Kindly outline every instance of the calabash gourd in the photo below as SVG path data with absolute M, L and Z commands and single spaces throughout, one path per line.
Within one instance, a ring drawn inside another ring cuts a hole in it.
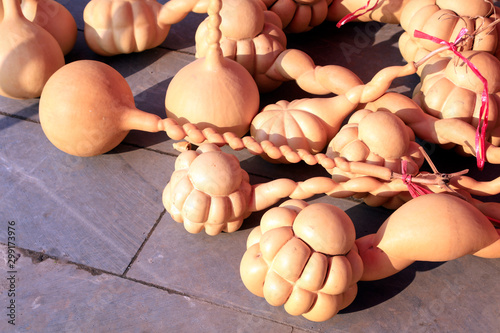
M 412 130 L 399 118 L 395 115 L 387 111 L 374 112 L 367 109 L 361 109 L 351 115 L 347 124 L 343 126 L 337 134 L 328 145 L 327 156 L 331 158 L 338 156 L 344 157 L 347 161 L 366 162 L 370 164 L 384 166 L 398 173 L 402 173 L 402 164 L 404 160 L 407 165 L 406 172 L 409 174 L 417 174 L 424 160 L 423 156 L 419 149 L 420 145 L 415 142 L 415 136 Z M 333 174 L 333 178 L 337 180 L 355 177 L 355 175 L 350 174 L 346 174 L 337 168 L 328 171 Z
M 55 38 L 44 29 L 24 17 L 18 0 L 3 0 L 4 17 L 0 24 L 0 95 L 15 99 L 27 99 L 39 97 L 45 84 L 51 75 L 65 64 L 64 56 L 60 47 Z
M 352 16 L 348 21 L 359 21 L 363 22 L 374 21 L 384 23 L 399 24 L 403 9 L 411 0 L 334 0 L 328 9 L 327 20 L 338 22 L 343 20 L 344 18 Z
M 216 144 L 204 143 L 198 147 L 196 151 L 190 150 L 181 153 L 176 160 L 174 172 L 163 193 L 163 203 L 166 209 L 175 221 L 183 224 L 185 229 L 191 233 L 198 233 L 204 230 L 208 235 L 216 235 L 222 232 L 233 232 L 239 229 L 244 221 L 253 211 L 262 210 L 274 204 L 280 199 L 289 195 L 295 188 L 295 182 L 287 179 L 281 179 L 259 185 L 250 185 L 248 173 L 241 168 L 238 160 L 234 155 L 223 152 Z
M 280 18 L 285 32 L 290 33 L 299 33 L 308 31 L 324 22 L 327 18 L 328 8 L 331 4 L 333 0 L 294 0 L 290 1 L 286 0 L 263 0 L 269 10 L 277 14 Z
M 50 33 L 58 42 L 64 54 L 68 54 L 73 48 L 76 42 L 77 36 L 77 26 L 73 16 L 65 6 L 53 0 L 23 0 L 21 3 L 22 10 L 25 17 L 29 20 L 39 25 Z
M 52 75 L 44 88 L 40 98 L 39 109 L 39 115 L 42 128 L 49 141 L 62 151 L 75 156 L 93 156 L 105 153 L 116 147 L 132 129 L 153 132 L 164 130 L 163 124 L 159 116 L 136 109 L 132 92 L 127 82 L 120 73 L 110 66 L 102 62 L 90 60 L 78 60 L 65 65 Z
M 205 57 L 197 59 L 180 70 L 174 77 L 168 86 L 165 98 L 166 115 L 180 124 L 191 123 L 201 129 L 209 127 L 215 129 L 218 133 L 231 132 L 241 137 L 247 133 L 251 122 L 259 110 L 260 97 L 257 85 L 247 70 L 237 62 L 223 56 L 219 44 L 221 33 L 219 27 L 222 21 L 219 14 L 221 7 L 221 0 L 212 0 L 208 9 L 210 20 L 210 28 L 209 43 L 211 47 Z
M 84 10 L 83 17 L 85 23 L 84 32 L 87 45 L 95 52 L 100 55 L 109 56 L 120 54 L 126 54 L 134 52 L 141 52 L 155 47 L 161 44 L 167 36 L 170 29 L 170 25 L 161 23 L 158 19 L 158 13 L 163 6 L 155 0 L 92 0 L 86 6 Z
M 413 98 L 423 110 L 437 118 L 456 118 L 477 127 L 481 120 L 482 94 L 485 87 L 483 83 L 471 69 L 462 59 L 451 58 L 447 63 L 441 61 L 440 66 L 441 70 L 437 70 L 433 73 L 423 75 L 421 81 L 416 87 L 413 94 Z M 499 105 L 500 99 L 500 61 L 490 53 L 478 51 L 464 51 L 463 54 L 487 81 L 489 99 L 488 124 L 486 131 L 486 139 L 496 146 L 500 145 Z
M 491 53 L 496 51 L 498 43 L 498 32 L 492 24 L 494 20 L 489 17 L 493 12 L 493 4 L 490 0 L 454 1 L 424 0 L 420 1 L 410 1 L 405 7 L 401 15 L 401 25 L 404 31 L 399 40 L 399 48 L 404 59 L 408 61 L 414 61 L 443 46 L 431 40 L 415 36 L 415 31 L 420 31 L 432 36 L 451 43 L 458 42 L 461 51 L 473 50 L 484 51 Z M 461 40 L 456 41 L 461 29 L 467 29 L 468 34 Z M 443 52 L 439 55 L 447 55 Z
M 356 243 L 365 268 L 361 280 L 374 280 L 386 278 L 404 269 L 416 261 L 450 261 L 469 254 L 486 258 L 500 258 L 500 233 L 481 212 L 469 203 L 455 196 L 447 194 L 428 194 L 416 198 L 403 205 L 386 220 L 375 234 L 371 234 L 357 239 Z
M 240 274 L 245 287 L 255 295 L 265 298 L 268 303 L 274 306 L 282 306 L 291 315 L 301 315 L 311 321 L 325 321 L 336 315 L 339 311 L 352 303 L 357 293 L 357 283 L 363 272 L 363 265 L 355 244 L 355 230 L 351 220 L 344 211 L 334 205 L 318 203 L 309 205 L 301 200 L 289 200 L 273 208 L 264 213 L 259 226 L 252 230 L 247 241 L 247 249 L 242 258 L 240 265 Z

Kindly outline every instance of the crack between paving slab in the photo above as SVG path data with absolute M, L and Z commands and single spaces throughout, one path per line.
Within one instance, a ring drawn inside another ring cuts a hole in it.
M 17 119 L 27 121 L 38 124 L 40 124 L 40 122 L 29 118 L 13 114 L 8 113 L 1 111 L 0 110 L 0 115 L 1 115 Z
M 296 329 L 313 332 L 305 328 L 293 326 L 287 323 L 272 319 L 261 315 L 257 315 L 253 313 L 237 307 L 233 307 L 226 305 L 214 302 L 210 300 L 173 289 L 148 282 L 125 276 L 124 274 L 119 274 L 78 263 L 41 252 L 19 247 L 14 248 L 22 255 L 31 259 L 33 264 L 38 264 L 50 259 L 54 260 L 58 264 L 66 265 L 64 264 L 74 265 L 78 269 L 84 270 L 94 276 L 105 274 L 119 278 L 164 291 L 171 295 L 175 295 L 185 297 L 214 306 L 226 309 L 271 322 L 286 326 L 291 328 L 291 333 Z M 8 245 L 0 241 L 1 245 L 6 246 Z M 165 210 L 157 221 L 159 221 L 165 212 Z M 151 233 L 155 227 L 153 227 Z
M 166 213 L 166 209 L 164 209 L 160 214 L 160 215 L 154 224 L 146 237 L 133 257 L 124 272 L 122 273 L 121 277 L 126 278 L 127 278 L 126 274 L 128 273 L 134 263 L 137 259 L 145 245 L 158 225 L 165 214 Z

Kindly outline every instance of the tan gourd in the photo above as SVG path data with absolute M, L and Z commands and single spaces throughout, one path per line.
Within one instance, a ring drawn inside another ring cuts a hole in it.
M 413 132 L 402 120 L 392 113 L 385 111 L 374 112 L 365 108 L 355 112 L 328 145 L 327 156 L 333 158 L 340 156 L 349 161 L 363 162 L 386 167 L 395 172 L 402 173 L 403 161 L 407 164 L 405 172 L 409 174 L 417 174 L 425 159 L 420 150 L 420 145 L 415 142 L 415 136 Z M 327 170 L 333 175 L 333 179 L 340 182 L 357 176 L 356 175 L 344 172 L 337 168 Z
M 248 131 L 252 120 L 259 110 L 260 97 L 257 85 L 247 70 L 237 62 L 223 56 L 219 44 L 221 36 L 220 28 L 221 20 L 219 13 L 221 6 L 221 0 L 213 0 L 208 8 L 210 19 L 209 23 L 211 32 L 208 43 L 210 48 L 205 57 L 198 59 L 184 67 L 174 76 L 167 89 L 165 100 L 166 115 L 180 124 L 191 123 L 201 129 L 209 127 L 220 133 L 231 132 L 239 136 L 245 135 Z
M 274 204 L 280 199 L 289 195 L 295 188 L 295 182 L 287 179 L 282 179 L 259 185 L 250 186 L 248 173 L 241 168 L 239 162 L 235 156 L 221 151 L 215 144 L 205 143 L 198 147 L 196 151 L 189 150 L 180 154 L 176 160 L 174 172 L 163 193 L 163 204 L 174 220 L 183 224 L 186 230 L 191 233 L 198 233 L 204 230 L 208 235 L 216 235 L 222 232 L 233 232 L 239 229 L 244 221 L 252 212 L 264 209 Z
M 308 31 L 324 22 L 327 18 L 328 8 L 332 3 L 333 0 L 263 0 L 269 10 L 277 14 L 281 19 L 285 32 L 290 33 L 299 33 Z
M 83 17 L 85 23 L 84 32 L 86 41 L 89 47 L 95 52 L 101 55 L 108 56 L 119 54 L 126 54 L 134 52 L 141 52 L 156 47 L 162 43 L 167 36 L 170 29 L 170 25 L 161 23 L 158 19 L 158 15 L 162 5 L 155 0 L 92 0 L 86 6 L 84 10 Z
M 401 26 L 405 31 L 399 38 L 399 48 L 404 59 L 408 61 L 413 61 L 424 56 L 431 51 L 437 50 L 441 45 L 433 41 L 413 36 L 416 30 L 421 31 L 429 35 L 451 43 L 455 42 L 461 29 L 466 28 L 468 32 L 468 36 L 459 42 L 460 50 L 480 50 L 495 53 L 498 42 L 498 31 L 491 24 L 494 19 L 487 17 L 493 13 L 492 1 L 488 0 L 458 1 L 421 0 L 423 1 L 410 1 L 405 7 L 401 15 Z
M 500 258 L 500 233 L 479 210 L 464 200 L 448 194 L 428 194 L 414 199 L 405 204 L 393 213 L 382 225 L 377 232 L 360 238 L 356 241 L 364 266 L 364 271 L 361 280 L 375 280 L 384 278 L 397 273 L 416 261 L 435 261 L 439 262 L 453 260 L 469 254 L 486 258 Z
M 61 4 L 53 0 L 23 0 L 21 5 L 24 16 L 29 20 L 39 25 L 49 32 L 58 42 L 64 54 L 68 54 L 73 48 L 76 42 L 77 36 L 77 26 L 73 15 Z
M 477 127 L 480 120 L 481 98 L 484 87 L 483 83 L 463 60 L 454 57 L 446 63 L 442 61 L 439 66 L 435 66 L 436 72 L 423 75 L 421 81 L 415 89 L 413 98 L 424 111 L 439 119 L 446 118 L 456 118 Z M 500 60 L 489 53 L 476 51 L 465 51 L 461 52 L 477 69 L 487 81 L 489 98 L 488 125 L 485 138 L 495 146 L 500 146 L 500 128 L 499 113 L 500 91 Z
M 16 99 L 27 99 L 39 97 L 45 84 L 51 75 L 65 64 L 64 56 L 59 45 L 52 35 L 36 24 L 31 22 L 24 17 L 18 0 L 3 0 L 4 17 L 0 24 L 0 95 Z
M 356 14 L 354 21 L 368 22 L 369 21 L 375 21 L 384 23 L 399 24 L 403 8 L 412 0 L 334 0 L 332 4 L 329 6 L 327 18 L 328 20 L 337 22 L 354 13 Z M 360 8 L 360 12 L 356 11 Z M 358 12 L 360 16 L 357 16 Z
M 363 271 L 363 264 L 359 256 L 355 243 L 355 230 L 351 220 L 344 211 L 333 205 L 319 203 L 310 205 L 300 200 L 289 200 L 267 211 L 263 216 L 259 226 L 252 230 L 247 241 L 247 249 L 240 263 L 240 274 L 243 282 L 249 291 L 258 296 L 265 298 L 268 303 L 274 306 L 282 306 L 291 315 L 301 315 L 312 321 L 325 321 L 336 315 L 338 311 L 352 303 L 357 293 L 357 283 Z
M 132 92 L 126 80 L 114 69 L 105 63 L 89 60 L 78 60 L 65 65 L 50 77 L 40 97 L 39 110 L 39 116 L 43 131 L 49 140 L 58 148 L 66 153 L 78 156 L 92 156 L 102 154 L 109 151 L 118 145 L 132 129 L 155 132 L 163 130 L 163 124 L 158 116 L 139 110 L 135 106 Z

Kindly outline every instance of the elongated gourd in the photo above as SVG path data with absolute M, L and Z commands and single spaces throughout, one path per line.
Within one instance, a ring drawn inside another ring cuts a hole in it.
M 375 280 L 384 278 L 397 273 L 416 261 L 449 261 L 470 254 L 486 258 L 500 258 L 500 235 L 485 215 L 476 208 L 464 200 L 448 194 L 428 194 L 416 198 L 403 205 L 386 220 L 376 233 L 359 238 L 356 242 L 365 267 L 361 280 Z
M 167 116 L 172 118 L 180 124 L 191 123 L 201 129 L 209 127 L 215 129 L 218 133 L 232 132 L 241 137 L 248 132 L 251 121 L 258 112 L 260 98 L 257 86 L 249 72 L 240 64 L 223 56 L 219 44 L 221 33 L 219 28 L 221 21 L 219 13 L 221 6 L 221 0 L 212 0 L 209 6 L 211 33 L 209 37 L 211 46 L 206 56 L 198 59 L 183 68 L 174 76 L 167 89 L 165 100 L 165 105 Z
M 55 39 L 44 29 L 24 17 L 18 0 L 3 0 L 4 17 L 0 25 L 0 95 L 15 99 L 27 99 L 39 97 L 46 82 L 54 72 L 64 65 L 65 61 L 61 48 Z
M 132 129 L 153 132 L 163 130 L 163 125 L 159 116 L 136 109 L 133 94 L 128 84 L 121 74 L 107 64 L 98 61 L 88 60 L 78 60 L 64 66 L 51 76 L 44 88 L 40 98 L 39 109 L 39 116 L 43 131 L 49 140 L 59 149 L 69 154 L 82 157 L 99 155 L 109 151 L 118 145 Z

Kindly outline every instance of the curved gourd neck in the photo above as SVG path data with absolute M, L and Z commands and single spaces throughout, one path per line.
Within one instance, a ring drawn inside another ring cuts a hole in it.
M 24 18 L 21 7 L 20 1 L 18 0 L 3 0 L 4 19 L 15 18 Z
M 138 109 L 134 107 L 129 107 L 124 110 L 120 121 L 122 130 L 136 130 L 153 133 L 158 132 L 163 130 L 164 128 L 162 120 L 158 115 L 146 112 Z
M 222 6 L 222 0 L 211 0 L 207 9 L 207 12 L 209 16 L 208 21 L 208 33 L 207 42 L 209 46 L 207 53 L 205 57 L 205 66 L 210 70 L 214 70 L 220 67 L 224 58 L 220 46 L 220 40 L 222 36 L 220 29 L 222 19 L 220 15 L 220 11 Z

